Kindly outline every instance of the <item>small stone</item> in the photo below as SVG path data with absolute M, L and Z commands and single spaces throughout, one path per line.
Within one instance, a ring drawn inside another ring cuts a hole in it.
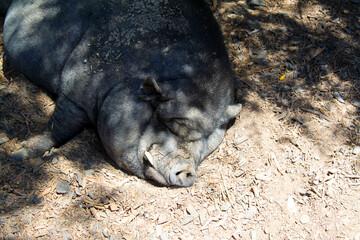
M 70 205 L 71 202 L 74 197 L 76 196 L 74 192 L 72 191 L 70 191 L 68 195 L 68 198 L 65 202 L 66 205 Z
M 51 163 L 53 164 L 57 164 L 59 160 L 59 158 L 57 157 L 55 157 L 53 158 Z
M 78 188 L 77 189 L 76 187 L 75 192 L 78 196 L 81 196 L 82 194 L 81 190 Z
M 351 104 L 357 107 L 360 108 L 360 100 L 354 100 L 350 103 L 353 103 Z
M 339 92 L 334 92 L 333 95 L 340 103 L 345 103 L 345 101 L 342 97 Z
M 0 144 L 3 144 L 9 141 L 9 138 L 7 137 L 1 137 L 0 140 Z
M 301 216 L 300 221 L 302 224 L 306 224 L 310 222 L 310 217 L 307 215 L 305 214 Z
M 59 194 L 65 194 L 69 192 L 70 190 L 70 186 L 67 182 L 61 181 L 59 181 L 57 185 L 56 192 Z
M 87 170 L 84 172 L 85 176 L 89 176 L 94 174 L 95 171 L 92 169 L 88 170 Z
M 185 225 L 193 221 L 194 219 L 195 218 L 191 215 L 189 215 L 185 217 L 184 218 L 181 222 L 182 225 Z
M 221 210 L 222 211 L 226 212 L 231 206 L 230 202 L 226 202 L 226 203 L 222 205 Z
M 95 200 L 96 198 L 93 194 L 92 192 L 88 192 L 88 196 L 92 199 Z
M 83 177 L 81 173 L 80 172 L 76 172 L 76 178 L 78 183 L 80 187 L 83 187 Z
M 12 162 L 15 163 L 19 161 L 21 161 L 29 157 L 29 154 L 27 149 L 26 148 L 22 148 L 20 149 L 13 154 L 11 158 L 12 158 Z
M 251 0 L 250 3 L 250 5 L 255 6 L 266 6 L 265 2 L 261 0 Z
M 355 154 L 355 155 L 360 153 L 360 146 L 356 145 L 358 146 L 354 146 L 356 147 L 354 148 L 352 153 Z

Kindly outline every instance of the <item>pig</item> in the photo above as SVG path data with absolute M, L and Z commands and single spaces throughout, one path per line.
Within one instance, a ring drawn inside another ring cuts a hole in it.
M 14 0 L 7 11 L 3 34 L 5 53 L 10 63 L 31 81 L 56 97 L 56 106 L 47 127 L 42 134 L 30 138 L 21 144 L 22 148 L 13 154 L 14 159 L 25 159 L 40 155 L 54 147 L 59 147 L 81 132 L 85 126 L 92 125 L 96 130 L 106 152 L 120 167 L 129 173 L 164 186 L 189 187 L 196 181 L 196 171 L 201 162 L 219 146 L 224 137 L 229 121 L 238 115 L 242 105 L 234 103 L 234 76 L 228 54 L 218 25 L 206 3 L 200 0 L 20 0 Z

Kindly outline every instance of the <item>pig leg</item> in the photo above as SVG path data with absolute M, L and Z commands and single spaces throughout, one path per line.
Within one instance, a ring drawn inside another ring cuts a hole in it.
M 23 160 L 27 158 L 31 158 L 35 156 L 44 154 L 47 151 L 54 147 L 60 146 L 78 134 L 84 127 L 88 121 L 85 111 L 78 107 L 72 102 L 64 96 L 60 96 L 57 101 L 55 110 L 48 124 L 46 131 L 42 134 L 32 137 L 26 141 L 21 143 L 23 147 L 12 155 L 13 160 Z

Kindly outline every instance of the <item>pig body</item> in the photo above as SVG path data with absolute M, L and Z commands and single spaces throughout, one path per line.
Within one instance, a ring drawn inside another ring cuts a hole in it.
M 4 26 L 4 42 L 5 50 L 11 64 L 33 82 L 57 96 L 55 110 L 44 134 L 32 138 L 24 143 L 24 149 L 14 154 L 15 158 L 31 157 L 65 143 L 77 134 L 89 123 L 95 127 L 108 154 L 119 166 L 142 178 L 151 179 L 163 185 L 188 186 L 192 185 L 196 178 L 196 168 L 222 142 L 228 121 L 239 113 L 241 105 L 233 104 L 233 76 L 228 57 L 219 28 L 205 2 L 198 0 L 38 0 L 14 0 L 8 10 Z

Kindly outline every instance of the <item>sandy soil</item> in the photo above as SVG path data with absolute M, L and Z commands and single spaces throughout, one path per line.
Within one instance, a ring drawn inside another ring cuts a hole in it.
M 360 73 L 360 4 L 357 0 L 347 1 L 314 0 L 298 1 L 284 0 L 265 1 L 266 6 L 254 7 L 249 2 L 241 1 L 212 1 L 214 13 L 222 27 L 237 78 L 237 99 L 244 104 L 243 110 L 229 130 L 223 143 L 199 168 L 197 181 L 192 187 L 177 189 L 158 187 L 121 171 L 110 162 L 93 131 L 89 129 L 50 155 L 21 162 L 14 162 L 9 157 L 19 147 L 22 140 L 41 132 L 54 108 L 54 102 L 42 91 L 14 71 L 0 72 L 0 140 L 5 143 L 0 144 L 0 239 L 7 239 L 199 239 L 360 239 L 360 206 L 359 117 L 360 97 L 359 93 Z M 60 180 L 70 184 L 70 193 L 58 194 L 56 189 Z M 1 64 L 3 60 L 1 41 Z

